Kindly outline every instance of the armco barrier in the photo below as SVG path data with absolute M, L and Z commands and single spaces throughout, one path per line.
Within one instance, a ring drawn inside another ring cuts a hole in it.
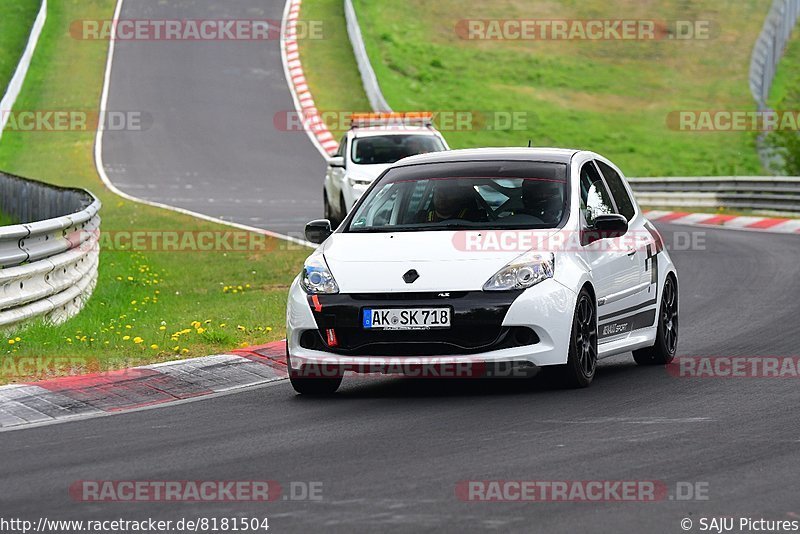
M 800 214 L 800 177 L 771 176 L 763 177 L 731 176 L 733 177 L 680 177 L 658 178 L 630 178 L 629 181 L 640 204 L 648 206 L 693 207 L 706 207 L 756 210 L 787 214 Z
M 392 110 L 383 95 L 379 86 L 376 75 L 369 59 L 355 11 L 351 0 L 344 0 L 344 9 L 348 34 L 354 53 L 361 76 L 363 86 L 371 106 L 374 111 L 391 112 Z
M 784 53 L 785 49 L 800 15 L 800 0 L 774 0 L 752 52 L 749 72 L 749 84 L 751 92 L 757 104 L 759 112 L 769 110 L 767 103 L 778 65 Z M 765 137 L 762 133 L 757 139 L 757 151 L 763 167 L 771 173 L 784 167 L 784 158 L 765 142 Z
M 0 212 L 19 224 L 0 227 L 0 328 L 14 327 L 27 320 L 38 318 L 55 323 L 62 322 L 78 312 L 91 294 L 96 283 L 99 259 L 98 242 L 100 201 L 88 191 L 58 187 L 6 174 L 0 172 Z

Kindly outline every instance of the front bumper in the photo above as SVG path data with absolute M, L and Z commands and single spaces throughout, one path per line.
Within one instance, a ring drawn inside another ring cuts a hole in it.
M 548 280 L 525 291 L 507 292 L 394 293 L 321 295 L 311 299 L 296 282 L 291 287 L 287 312 L 287 342 L 293 370 L 311 365 L 340 366 L 349 370 L 368 372 L 391 372 L 395 368 L 411 365 L 454 365 L 510 363 L 517 365 L 541 366 L 562 364 L 566 361 L 576 296 L 572 291 L 554 280 Z M 361 317 L 362 309 L 391 307 L 451 307 L 451 328 L 439 330 L 375 331 L 363 329 Z M 331 344 L 329 330 L 335 333 L 336 342 Z

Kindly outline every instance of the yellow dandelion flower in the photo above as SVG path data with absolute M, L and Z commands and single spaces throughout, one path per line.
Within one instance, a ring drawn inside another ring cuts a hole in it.
M 122 338 L 125 341 L 127 341 L 131 339 L 131 336 L 127 335 Z
M 143 341 L 143 339 L 142 338 L 137 336 L 138 337 L 135 337 L 133 341 L 137 344 L 141 344 Z
M 157 344 L 152 344 L 151 346 L 150 344 L 150 349 L 155 350 L 157 350 L 159 348 Z

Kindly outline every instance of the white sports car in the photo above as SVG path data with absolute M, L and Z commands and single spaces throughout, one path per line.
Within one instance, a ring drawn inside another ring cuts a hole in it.
M 390 165 L 403 158 L 414 155 L 445 150 L 449 148 L 441 133 L 434 129 L 429 117 L 418 114 L 390 113 L 354 114 L 351 127 L 341 140 L 336 154 L 329 159 L 324 184 L 324 217 L 331 221 L 334 228 L 342 222 L 349 211 L 374 180 L 384 172 Z
M 674 358 L 678 339 L 678 280 L 676 270 L 657 230 L 644 218 L 621 171 L 610 161 L 593 152 L 559 149 L 491 149 L 446 151 L 411 157 L 396 162 L 372 185 L 335 233 L 326 219 L 307 224 L 307 240 L 322 244 L 309 257 L 290 289 L 287 314 L 287 362 L 293 387 L 302 394 L 330 394 L 339 387 L 344 371 L 398 373 L 432 376 L 495 376 L 511 372 L 528 375 L 540 368 L 552 368 L 554 377 L 573 387 L 587 387 L 594 378 L 598 359 L 630 351 L 639 364 L 666 364 Z

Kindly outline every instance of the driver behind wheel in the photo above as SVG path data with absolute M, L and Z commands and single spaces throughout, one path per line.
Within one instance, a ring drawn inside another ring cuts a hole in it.
M 563 212 L 564 204 L 563 191 L 560 183 L 540 180 L 524 180 L 522 187 L 522 200 L 524 207 L 524 213 L 537 217 L 543 222 L 549 224 L 555 224 L 560 220 Z
M 482 221 L 486 219 L 477 208 L 473 191 L 470 187 L 449 183 L 439 183 L 434 190 L 432 208 L 426 212 L 425 222 L 440 222 L 458 219 L 473 222 Z

